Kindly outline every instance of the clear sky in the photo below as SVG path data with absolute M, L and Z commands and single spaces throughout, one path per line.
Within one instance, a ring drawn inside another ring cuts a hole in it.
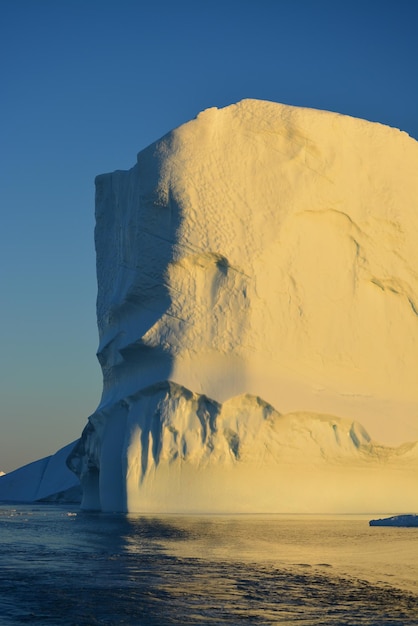
M 224 106 L 248 97 L 335 111 L 398 127 L 418 139 L 418 1 L 412 0 L 54 0 L 0 0 L 1 129 L 1 177 L 0 282 L 1 286 L 0 363 L 0 470 L 8 471 L 54 452 L 77 437 L 101 398 L 101 372 L 95 356 L 98 340 L 95 316 L 94 175 L 133 166 L 138 151 L 207 107 Z

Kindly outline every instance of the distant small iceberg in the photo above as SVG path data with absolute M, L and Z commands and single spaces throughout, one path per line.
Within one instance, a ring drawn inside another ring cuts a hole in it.
M 398 515 L 386 518 L 381 519 L 371 520 L 369 523 L 370 526 L 383 526 L 406 527 L 418 527 L 418 515 L 414 514 L 410 514 L 406 515 Z

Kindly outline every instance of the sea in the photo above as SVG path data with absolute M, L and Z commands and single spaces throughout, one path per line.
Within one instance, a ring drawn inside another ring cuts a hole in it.
M 76 505 L 4 505 L 0 505 L 0 625 L 7 626 L 24 624 L 68 626 L 123 625 L 274 625 L 418 625 L 418 528 L 369 527 L 370 516 L 240 515 L 176 515 L 106 514 L 82 512 Z

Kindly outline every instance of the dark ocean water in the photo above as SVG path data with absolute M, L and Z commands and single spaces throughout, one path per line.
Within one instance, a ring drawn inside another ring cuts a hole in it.
M 0 510 L 0 625 L 5 626 L 22 624 L 55 625 L 196 625 L 217 624 L 354 625 L 418 625 L 418 529 L 369 528 L 367 518 L 343 517 L 328 518 L 272 516 L 229 516 L 200 517 L 87 514 L 71 506 L 37 505 L 29 506 L 1 505 Z

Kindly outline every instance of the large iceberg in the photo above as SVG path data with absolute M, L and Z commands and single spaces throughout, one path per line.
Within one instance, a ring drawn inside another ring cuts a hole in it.
M 418 325 L 417 321 L 418 143 L 399 130 L 337 114 L 247 99 L 223 109 L 210 108 L 139 153 L 135 167 L 96 178 L 96 249 L 97 253 L 99 350 L 104 382 L 102 399 L 68 461 L 83 483 L 85 508 L 137 511 L 327 511 L 410 509 L 418 505 L 415 487 L 418 454 L 416 444 L 397 445 L 417 438 Z M 376 445 L 358 422 L 362 422 L 374 438 L 393 446 Z
M 418 431 L 417 415 L 418 343 L 418 144 L 405 133 L 382 125 L 327 112 L 248 99 L 223 109 L 210 108 L 139 153 L 135 167 L 96 178 L 97 313 L 100 338 L 98 356 L 103 372 L 102 400 L 68 458 L 68 466 L 79 476 L 83 489 L 83 508 L 107 511 L 181 512 L 335 512 L 403 511 L 417 509 Z

